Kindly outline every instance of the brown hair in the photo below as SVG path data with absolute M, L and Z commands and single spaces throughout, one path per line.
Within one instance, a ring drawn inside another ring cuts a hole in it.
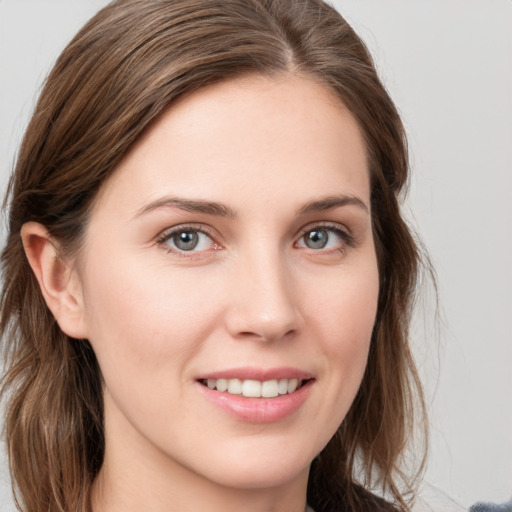
M 287 71 L 310 76 L 334 90 L 356 118 L 365 137 L 370 162 L 372 219 L 380 274 L 380 297 L 367 368 L 357 397 L 335 436 L 312 464 L 307 499 L 317 512 L 340 510 L 361 511 L 406 508 L 400 478 L 411 491 L 411 481 L 400 470 L 402 456 L 410 438 L 415 407 L 424 412 L 421 390 L 408 343 L 408 329 L 420 259 L 416 244 L 400 213 L 398 199 L 408 177 L 408 159 L 405 135 L 398 113 L 377 75 L 368 50 L 344 19 L 331 7 L 318 0 L 116 0 L 91 19 L 64 50 L 49 75 L 24 138 L 6 199 L 10 206 L 8 239 L 2 255 L 3 279 L 0 326 L 7 369 L 1 389 L 6 403 L 6 434 L 11 473 L 19 507 L 26 512 L 84 512 L 90 510 L 90 487 L 102 464 L 104 448 L 101 373 L 88 341 L 75 341 L 62 332 L 45 303 L 24 253 L 20 233 L 22 225 L 31 220 L 42 224 L 66 253 L 78 251 L 95 194 L 137 138 L 173 101 L 204 86 L 245 74 L 273 75 Z M 379 481 L 396 504 L 392 507 L 363 488 Z

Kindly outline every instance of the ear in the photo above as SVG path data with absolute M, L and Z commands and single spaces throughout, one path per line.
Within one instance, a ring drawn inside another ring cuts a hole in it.
M 87 325 L 85 321 L 85 311 L 82 294 L 82 290 L 78 276 L 72 266 L 72 262 L 66 261 L 60 253 L 57 243 L 53 240 L 44 226 L 35 222 L 29 222 L 22 225 L 21 236 L 26 256 L 38 282 L 43 296 L 48 307 L 53 314 L 63 332 L 74 338 L 88 338 Z

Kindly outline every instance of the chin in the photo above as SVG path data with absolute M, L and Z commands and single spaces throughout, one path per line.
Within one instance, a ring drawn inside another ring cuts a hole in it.
M 226 487 L 242 489 L 263 489 L 276 488 L 285 486 L 298 479 L 307 479 L 309 472 L 309 465 L 300 468 L 284 466 L 280 464 L 268 465 L 262 467 L 258 464 L 242 464 L 237 467 L 233 467 L 220 474 L 212 475 L 212 480 Z
M 275 446 L 270 445 L 266 447 L 261 440 L 257 444 L 258 446 L 243 450 L 238 447 L 231 451 L 231 455 L 226 452 L 214 455 L 213 459 L 218 461 L 208 463 L 208 467 L 216 469 L 208 472 L 207 478 L 227 487 L 245 489 L 259 489 L 283 486 L 297 479 L 307 479 L 311 462 L 316 454 L 313 450 L 309 453 L 304 453 L 304 445 L 301 450 L 291 443 L 282 440 Z

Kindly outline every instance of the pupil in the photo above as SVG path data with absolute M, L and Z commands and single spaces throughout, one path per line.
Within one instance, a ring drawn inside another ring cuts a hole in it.
M 309 248 L 318 249 L 325 247 L 327 243 L 328 239 L 328 235 L 326 230 L 315 230 L 308 233 L 305 243 Z
M 186 251 L 194 249 L 197 246 L 199 237 L 197 233 L 193 232 L 182 232 L 174 235 L 173 240 L 175 244 L 178 249 Z

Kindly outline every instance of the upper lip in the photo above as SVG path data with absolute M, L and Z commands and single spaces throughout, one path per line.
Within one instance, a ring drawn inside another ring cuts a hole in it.
M 290 379 L 307 380 L 313 377 L 312 373 L 297 368 L 289 367 L 261 368 L 248 367 L 243 368 L 235 368 L 211 372 L 200 375 L 196 380 L 219 379 L 228 379 L 251 380 L 266 381 L 273 380 Z

